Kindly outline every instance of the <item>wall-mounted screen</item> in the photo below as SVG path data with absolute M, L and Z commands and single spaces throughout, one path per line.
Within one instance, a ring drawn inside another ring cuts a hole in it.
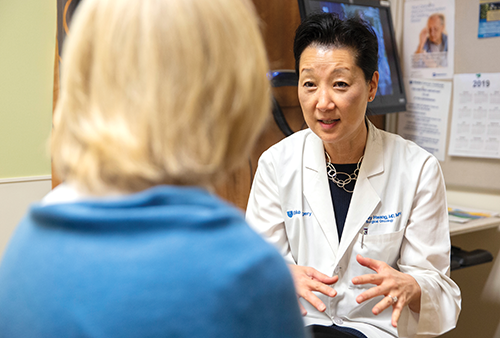
M 402 72 L 396 46 L 394 30 L 388 1 L 374 0 L 298 0 L 299 4 L 300 13 L 302 20 L 309 14 L 320 12 L 333 13 L 337 13 L 341 19 L 358 16 L 370 23 L 377 35 L 379 46 L 379 61 L 378 68 L 380 75 L 378 91 L 374 100 L 368 104 L 369 110 L 374 114 L 381 114 L 406 111 L 406 97 L 403 82 Z

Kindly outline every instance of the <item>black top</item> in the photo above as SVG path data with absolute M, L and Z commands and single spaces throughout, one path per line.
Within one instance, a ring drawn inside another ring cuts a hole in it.
M 337 227 L 338 236 L 340 241 L 342 235 L 347 214 L 352 196 L 353 193 L 347 192 L 342 188 L 338 187 L 332 180 L 328 178 L 334 211 Z M 350 174 L 354 173 L 357 167 L 357 163 L 352 164 L 333 164 L 337 172 L 338 173 L 342 172 Z M 355 179 L 345 186 L 345 188 L 350 191 L 353 191 L 355 186 Z M 347 176 L 342 174 L 338 174 L 338 178 L 341 180 L 347 179 Z

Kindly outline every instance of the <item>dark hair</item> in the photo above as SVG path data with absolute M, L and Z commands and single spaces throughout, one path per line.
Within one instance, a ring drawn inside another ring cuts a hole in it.
M 293 50 L 295 59 L 295 69 L 298 76 L 301 55 L 306 48 L 312 45 L 341 48 L 350 48 L 354 54 L 354 60 L 357 66 L 361 68 L 367 82 L 371 80 L 375 71 L 378 69 L 378 43 L 376 34 L 371 26 L 365 21 L 360 18 L 350 18 L 346 20 L 341 20 L 336 14 L 326 13 L 320 13 L 311 15 L 304 20 L 297 29 L 295 37 Z

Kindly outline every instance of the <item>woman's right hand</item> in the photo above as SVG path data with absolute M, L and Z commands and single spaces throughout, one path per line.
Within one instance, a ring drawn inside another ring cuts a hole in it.
M 322 312 L 326 310 L 326 305 L 312 292 L 315 291 L 320 292 L 329 297 L 335 297 L 338 293 L 328 284 L 335 284 L 338 280 L 338 276 L 330 277 L 322 273 L 311 267 L 301 266 L 290 264 L 289 266 L 294 282 L 296 290 L 298 296 L 303 298 L 315 307 L 318 311 Z M 300 302 L 299 303 L 303 317 L 307 314 L 307 312 Z

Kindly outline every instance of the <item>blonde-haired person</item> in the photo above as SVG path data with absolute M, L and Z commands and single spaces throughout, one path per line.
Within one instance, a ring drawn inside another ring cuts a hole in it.
M 54 190 L 39 204 L 33 206 L 18 227 L 0 266 L 0 337 L 303 337 L 304 331 L 290 274 L 280 255 L 247 226 L 242 214 L 209 192 L 215 180 L 242 164 L 266 120 L 269 110 L 269 85 L 266 77 L 267 61 L 255 14 L 248 0 L 85 0 L 79 8 L 64 50 L 62 89 L 55 116 L 52 143 L 53 163 L 64 183 Z

